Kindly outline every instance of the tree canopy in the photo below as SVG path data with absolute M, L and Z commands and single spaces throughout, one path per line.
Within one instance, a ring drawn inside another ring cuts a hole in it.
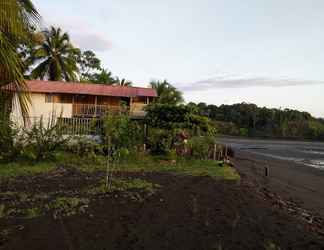
M 254 104 L 245 103 L 229 105 L 223 105 L 219 106 L 202 103 L 197 104 L 191 103 L 189 105 L 197 110 L 199 114 L 207 117 L 214 121 L 221 133 L 228 134 L 239 135 L 260 136 L 286 138 L 299 138 L 320 139 L 324 139 L 324 125 L 321 119 L 317 119 L 313 117 L 308 113 L 289 109 L 270 109 L 263 107 L 261 108 Z
M 19 105 L 25 115 L 28 111 L 28 96 L 26 93 L 26 88 L 24 80 L 24 75 L 23 73 L 24 69 L 22 60 L 17 50 L 17 49 L 21 43 L 28 43 L 31 38 L 31 32 L 32 28 L 38 25 L 40 21 L 40 16 L 30 0 L 8 0 L 4 1 L 0 1 L 0 86 L 7 85 L 9 82 L 13 88 L 18 92 L 18 102 L 14 102 L 14 104 Z
M 150 87 L 154 88 L 157 92 L 158 96 L 157 102 L 163 104 L 177 105 L 183 103 L 184 101 L 181 91 L 177 90 L 175 87 L 165 80 L 163 81 L 151 81 L 150 86 Z
M 71 42 L 68 34 L 64 32 L 59 28 L 52 27 L 43 31 L 44 38 L 43 42 L 38 45 L 36 45 L 32 60 L 36 65 L 31 74 L 32 78 L 39 79 L 46 79 L 54 81 L 58 81 L 62 80 L 69 81 L 75 81 L 78 79 L 78 75 L 77 59 L 80 53 L 80 50 L 74 47 Z

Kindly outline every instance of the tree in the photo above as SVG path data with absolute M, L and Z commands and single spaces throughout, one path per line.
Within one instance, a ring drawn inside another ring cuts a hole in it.
M 212 135 L 216 134 L 214 128 L 207 117 L 201 116 L 196 114 L 195 109 L 194 111 L 191 106 L 181 104 L 183 105 L 162 104 L 159 103 L 148 106 L 146 110 L 147 112 L 145 119 L 146 121 L 151 127 L 156 128 L 165 129 L 169 131 L 169 132 L 175 129 L 188 129 L 196 133 L 199 131 L 206 134 Z
M 116 77 L 115 80 L 114 84 L 120 86 L 132 86 L 132 82 L 127 80 L 123 78 L 124 79 L 120 79 L 119 77 Z
M 93 77 L 94 79 L 95 74 L 99 74 L 97 72 L 101 70 L 101 63 L 100 59 L 98 59 L 93 51 L 89 50 L 80 53 L 78 60 L 78 65 L 80 73 L 80 80 L 86 82 L 90 82 L 94 80 Z
M 37 26 L 40 21 L 40 16 L 30 0 L 2 0 L 0 3 L 0 75 L 0 87 L 6 85 L 10 84 L 10 86 L 18 95 L 18 100 L 13 102 L 15 105 L 19 105 L 21 110 L 25 117 L 28 112 L 28 105 L 29 97 L 26 90 L 23 73 L 24 69 L 22 61 L 17 50 L 19 44 L 27 42 L 31 39 L 30 34 L 32 27 Z M 10 107 L 11 105 L 7 105 L 3 102 L 7 99 L 6 91 L 2 91 L 0 98 L 1 113 L 8 111 L 2 110 L 5 107 Z
M 156 90 L 158 95 L 158 97 L 157 102 L 160 103 L 164 104 L 177 105 L 183 103 L 184 101 L 182 94 L 179 90 L 178 90 L 172 85 L 165 80 L 163 81 L 152 81 L 150 84 L 150 86 Z
M 78 72 L 77 61 L 80 56 L 80 50 L 76 48 L 71 44 L 69 35 L 66 33 L 62 33 L 61 28 L 50 27 L 52 28 L 47 29 L 42 32 L 44 36 L 44 41 L 38 46 L 36 46 L 34 54 L 33 62 L 38 65 L 33 69 L 31 74 L 32 78 L 41 79 L 46 79 L 54 81 L 58 81 L 62 80 L 69 81 L 74 81 L 78 79 L 77 74 Z
M 113 73 L 105 69 L 102 69 L 100 73 L 95 73 L 91 74 L 91 75 L 88 80 L 89 80 L 89 82 L 100 84 L 104 84 L 111 85 L 115 84 L 115 78 L 113 78 L 112 74 Z
M 41 44 L 44 40 L 43 34 L 41 32 L 37 32 L 34 30 L 32 30 L 31 37 L 31 39 L 23 43 L 19 44 L 18 50 L 20 59 L 22 60 L 24 77 L 26 79 L 31 79 L 31 71 L 34 64 L 35 53 L 35 49 L 34 49 L 36 46 Z

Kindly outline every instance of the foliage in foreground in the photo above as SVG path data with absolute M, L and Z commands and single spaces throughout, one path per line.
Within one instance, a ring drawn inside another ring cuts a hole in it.
M 60 125 L 54 121 L 54 117 L 50 119 L 47 124 L 43 122 L 43 118 L 41 118 L 39 122 L 35 123 L 30 129 L 25 129 L 23 133 L 19 138 L 21 145 L 22 150 L 25 156 L 33 160 L 39 161 L 48 159 L 53 157 L 54 152 L 60 148 L 67 143 L 68 139 L 64 137 L 60 128 Z

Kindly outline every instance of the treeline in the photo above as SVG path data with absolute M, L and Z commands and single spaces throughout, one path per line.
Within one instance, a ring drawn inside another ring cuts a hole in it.
M 319 140 L 324 140 L 324 119 L 319 119 L 312 117 L 310 113 L 287 109 L 271 109 L 263 107 L 261 108 L 254 104 L 244 103 L 229 105 L 223 105 L 219 106 L 202 103 L 197 104 L 193 103 L 189 103 L 188 105 L 195 109 L 201 115 L 210 118 L 216 126 L 220 134 L 259 137 L 282 138 L 310 139 Z

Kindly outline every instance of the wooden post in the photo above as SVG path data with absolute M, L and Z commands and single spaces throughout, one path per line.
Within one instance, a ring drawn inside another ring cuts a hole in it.
M 97 116 L 97 96 L 95 96 L 95 107 L 94 116 Z
M 265 172 L 265 177 L 268 177 L 269 175 L 269 166 L 268 161 L 266 161 Z
M 129 110 L 131 114 L 133 111 L 133 99 L 134 98 L 130 97 L 130 107 Z
M 213 160 L 217 161 L 216 160 L 217 146 L 215 142 L 214 146 L 213 159 Z

